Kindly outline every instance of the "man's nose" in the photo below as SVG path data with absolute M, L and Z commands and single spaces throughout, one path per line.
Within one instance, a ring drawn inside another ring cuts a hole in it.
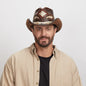
M 42 36 L 45 36 L 46 34 L 46 30 L 44 28 L 41 33 Z

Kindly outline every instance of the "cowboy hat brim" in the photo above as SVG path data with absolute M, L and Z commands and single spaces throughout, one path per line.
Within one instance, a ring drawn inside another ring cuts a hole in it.
M 58 32 L 62 27 L 62 23 L 60 19 L 58 18 L 57 18 L 52 22 L 38 22 L 34 23 L 29 20 L 31 19 L 27 19 L 26 24 L 27 28 L 32 32 L 32 29 L 33 25 L 51 25 L 52 24 L 56 26 L 57 27 L 57 31 L 55 32 Z

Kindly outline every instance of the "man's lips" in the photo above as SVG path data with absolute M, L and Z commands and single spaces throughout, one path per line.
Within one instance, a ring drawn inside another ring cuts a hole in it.
M 44 41 L 48 39 L 46 38 L 41 38 L 40 40 Z

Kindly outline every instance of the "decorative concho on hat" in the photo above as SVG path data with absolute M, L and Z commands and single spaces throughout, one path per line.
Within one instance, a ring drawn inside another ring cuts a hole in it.
M 52 24 L 56 26 L 57 27 L 57 31 L 55 32 L 57 32 L 61 29 L 62 25 L 62 23 L 60 19 L 58 18 L 54 19 L 53 10 L 47 7 L 43 8 L 39 8 L 35 11 L 33 19 L 33 22 L 30 21 L 30 19 L 27 19 L 26 23 L 27 27 L 31 32 L 32 30 L 33 25 L 51 25 Z

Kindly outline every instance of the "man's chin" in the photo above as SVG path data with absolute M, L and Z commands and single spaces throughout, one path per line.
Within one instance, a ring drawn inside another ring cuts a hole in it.
M 38 45 L 41 47 L 48 47 L 49 45 L 50 44 L 45 44 L 43 43 Z
M 42 48 L 49 47 L 46 45 L 40 45 L 40 47 L 44 47 Z

